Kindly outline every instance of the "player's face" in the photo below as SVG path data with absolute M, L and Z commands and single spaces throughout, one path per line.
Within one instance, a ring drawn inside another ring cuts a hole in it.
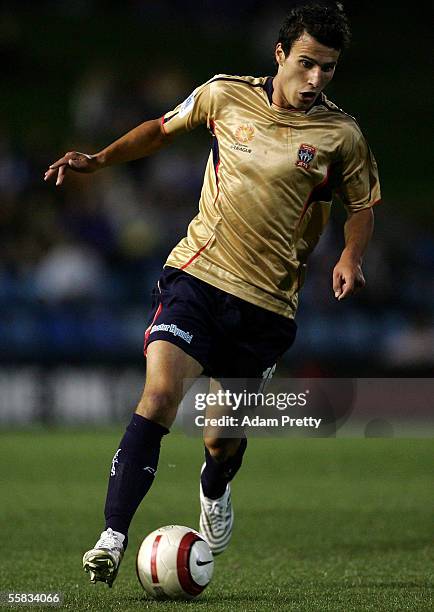
M 274 80 L 274 87 L 273 102 L 285 108 L 293 108 L 307 110 L 312 106 L 320 93 L 333 78 L 340 51 L 324 46 L 305 31 L 300 38 L 294 42 L 287 57 L 279 43 L 276 48 L 276 60 L 278 64 L 278 72 Z

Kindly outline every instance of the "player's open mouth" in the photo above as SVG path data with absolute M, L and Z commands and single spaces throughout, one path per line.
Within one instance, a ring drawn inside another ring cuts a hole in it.
M 316 97 L 317 93 L 315 92 L 300 92 L 301 98 L 305 101 L 312 101 Z

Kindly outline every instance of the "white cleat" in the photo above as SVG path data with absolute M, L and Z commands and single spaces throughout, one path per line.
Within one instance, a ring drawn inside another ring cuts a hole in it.
M 234 518 L 234 514 L 232 506 L 230 484 L 227 485 L 226 490 L 222 497 L 215 499 L 210 499 L 203 494 L 202 486 L 200 483 L 200 503 L 201 507 L 200 522 L 200 531 L 212 551 L 213 555 L 217 555 L 223 552 L 229 544 L 231 538 Z
M 102 532 L 100 538 L 96 543 L 94 548 L 86 552 L 83 557 L 83 569 L 90 574 L 90 581 L 95 584 L 97 581 L 106 582 L 111 587 L 117 575 L 124 552 L 124 548 L 123 543 L 125 539 L 124 535 L 109 528 Z

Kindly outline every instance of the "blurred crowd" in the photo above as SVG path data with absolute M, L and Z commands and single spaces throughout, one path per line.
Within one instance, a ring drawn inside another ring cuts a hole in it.
M 95 152 L 95 143 L 106 144 L 145 119 L 157 117 L 183 99 L 195 84 L 185 70 L 172 65 L 128 84 L 104 64 L 90 62 L 72 88 L 68 112 L 70 118 L 69 139 L 64 150 L 54 150 L 50 141 L 37 143 L 30 150 L 19 146 L 4 123 L 0 125 L 0 342 L 7 349 L 2 352 L 2 361 L 135 360 L 140 353 L 141 340 L 146 324 L 151 289 L 170 250 L 185 233 L 186 226 L 196 212 L 210 140 L 205 128 L 178 139 L 172 146 L 153 157 L 103 171 L 89 177 L 69 174 L 61 190 L 43 182 L 43 174 L 48 164 L 79 143 L 82 151 Z M 312 258 L 298 316 L 299 333 L 296 345 L 286 359 L 288 366 L 308 373 L 336 368 L 346 374 L 354 363 L 359 375 L 378 373 L 424 374 L 434 367 L 434 236 L 431 230 L 394 211 L 394 203 L 386 199 L 377 209 L 377 227 L 365 264 L 367 288 L 356 297 L 338 305 L 332 296 L 331 273 L 343 243 L 340 202 L 334 204 L 336 211 Z

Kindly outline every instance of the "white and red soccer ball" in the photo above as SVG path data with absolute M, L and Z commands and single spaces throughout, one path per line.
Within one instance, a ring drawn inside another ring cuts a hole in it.
M 212 553 L 208 545 L 197 531 L 187 527 L 175 525 L 170 525 L 158 529 L 148 535 L 143 541 L 137 553 L 136 564 L 137 575 L 144 590 L 153 597 L 159 599 L 191 599 L 197 596 L 204 590 L 211 580 L 213 574 L 214 562 Z

